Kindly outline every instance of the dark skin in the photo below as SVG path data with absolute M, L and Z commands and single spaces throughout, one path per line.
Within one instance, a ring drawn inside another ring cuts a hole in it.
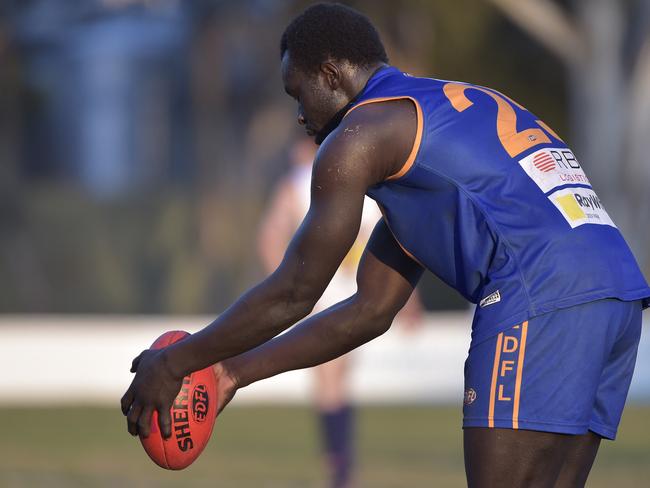
M 323 142 L 314 162 L 309 212 L 292 240 L 280 265 L 268 278 L 247 292 L 210 325 L 181 342 L 159 351 L 145 350 L 133 362 L 132 371 L 137 373 L 121 402 L 130 434 L 149 436 L 152 412 L 159 411 L 159 428 L 165 438 L 171 435 L 170 407 L 186 374 L 212 365 L 219 381 L 219 412 L 231 400 L 238 388 L 286 371 L 314 366 L 334 359 L 384 333 L 412 293 L 414 285 L 404 277 L 419 265 L 408 258 L 383 225 L 374 232 L 384 232 L 383 241 L 390 241 L 387 252 L 395 257 L 388 265 L 372 251 L 372 238 L 359 266 L 357 277 L 358 291 L 352 297 L 308 319 L 282 336 L 276 336 L 308 315 L 323 292 L 353 243 L 359 229 L 364 197 L 367 189 L 399 171 L 411 151 L 417 128 L 416 109 L 408 99 L 365 105 L 351 112 Z M 565 487 L 583 486 L 596 454 L 600 438 L 592 434 L 573 436 L 520 430 L 469 428 L 465 430 L 465 458 L 468 483 L 471 487 Z M 346 61 L 326 60 L 314 71 L 305 71 L 293 65 L 288 52 L 282 58 L 282 75 L 286 92 L 298 102 L 298 121 L 310 135 L 315 135 L 361 91 L 380 63 L 365 67 L 355 66 Z
M 153 411 L 158 410 L 161 433 L 169 437 L 171 422 L 168 409 L 180 388 L 181 381 L 185 375 L 248 351 L 268 341 L 309 314 L 355 240 L 360 224 L 364 196 L 367 189 L 397 171 L 409 153 L 416 129 L 415 111 L 408 101 L 399 111 L 386 104 L 364 107 L 353 112 L 322 144 L 314 163 L 310 208 L 301 226 L 294 236 L 278 269 L 261 283 L 246 293 L 209 326 L 181 342 L 160 351 L 145 351 L 134 360 L 133 369 L 137 374 L 122 400 L 122 410 L 127 416 L 129 433 L 148 435 Z M 361 70 L 347 63 L 325 62 L 317 73 L 306 74 L 292 67 L 289 58 L 285 57 L 282 71 L 286 90 L 299 101 L 298 122 L 310 131 L 318 131 L 361 90 L 378 65 Z M 313 347 L 297 347 L 290 370 L 314 365 L 313 358 L 322 358 L 322 362 L 332 359 L 367 341 L 369 336 L 381 334 L 411 293 L 412 287 L 404 280 L 407 287 L 396 287 L 393 293 L 372 296 L 363 288 L 357 295 L 364 297 L 364 301 L 352 300 L 342 309 L 354 324 L 363 321 L 372 331 L 359 326 L 352 334 L 344 333 L 338 339 L 335 352 L 320 354 L 321 343 L 313 343 Z M 247 372 L 228 368 L 226 376 L 240 387 L 251 374 Z M 401 144 L 395 142 L 388 147 L 380 141 L 391 138 L 396 127 L 406 132 Z M 297 330 L 282 337 L 292 338 L 301 332 Z M 359 272 L 361 276 L 367 276 L 365 264 Z M 321 315 L 322 321 L 329 323 L 332 319 Z M 373 263 L 373 259 L 365 259 L 363 263 Z
M 465 428 L 464 433 L 464 444 L 465 466 L 468 486 L 478 488 L 495 488 L 500 487 L 519 488 L 572 488 L 584 486 L 598 450 L 601 438 L 590 432 L 584 435 L 569 435 L 521 430 L 478 428 Z

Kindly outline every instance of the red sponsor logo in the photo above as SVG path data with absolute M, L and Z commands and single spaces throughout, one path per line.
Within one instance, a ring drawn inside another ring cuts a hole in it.
M 534 156 L 533 162 L 534 166 L 540 171 L 544 172 L 548 172 L 553 171 L 556 167 L 556 163 L 554 159 L 546 152 L 541 152 Z

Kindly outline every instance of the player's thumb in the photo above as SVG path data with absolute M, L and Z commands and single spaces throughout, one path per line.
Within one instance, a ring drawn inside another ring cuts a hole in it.
M 141 353 L 133 359 L 130 371 L 131 373 L 135 373 L 136 372 L 141 359 L 143 353 Z

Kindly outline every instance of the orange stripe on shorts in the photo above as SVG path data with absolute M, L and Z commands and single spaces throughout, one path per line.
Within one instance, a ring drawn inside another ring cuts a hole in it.
M 491 385 L 490 392 L 490 396 L 488 416 L 488 428 L 494 428 L 494 416 L 495 400 L 498 371 L 499 367 L 501 350 L 503 339 L 503 333 L 499 333 L 497 340 L 493 369 Z
M 513 412 L 512 423 L 513 421 L 513 429 L 519 429 L 519 415 L 520 395 L 522 376 L 525 354 L 526 343 L 528 322 L 527 321 L 522 324 L 522 328 L 520 340 L 516 378 L 514 397 Z

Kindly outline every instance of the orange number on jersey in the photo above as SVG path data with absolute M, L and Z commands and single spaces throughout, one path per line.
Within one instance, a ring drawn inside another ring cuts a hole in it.
M 468 89 L 474 89 L 482 92 L 488 95 L 494 99 L 498 107 L 496 124 L 497 134 L 502 145 L 509 155 L 513 158 L 530 148 L 540 144 L 551 142 L 547 135 L 540 129 L 536 128 L 526 129 L 517 133 L 516 125 L 517 119 L 516 112 L 504 97 L 481 87 L 465 85 L 451 82 L 446 84 L 443 88 L 445 94 L 453 106 L 458 112 L 462 112 L 474 104 L 466 97 L 465 92 Z M 523 109 L 520 105 L 513 102 L 518 106 Z

